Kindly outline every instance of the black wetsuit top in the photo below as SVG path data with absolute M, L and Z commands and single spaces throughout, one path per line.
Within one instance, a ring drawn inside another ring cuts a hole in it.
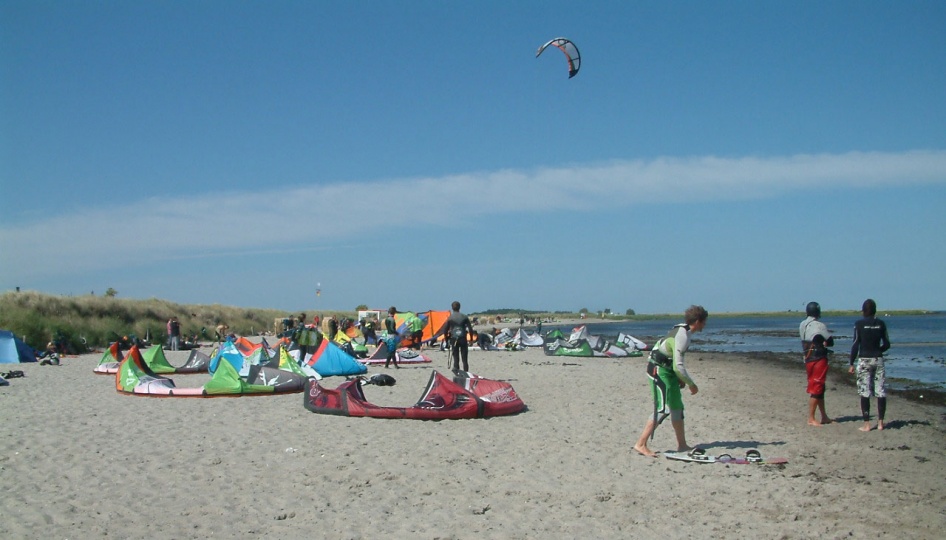
M 850 365 L 853 365 L 855 361 L 858 357 L 865 358 L 879 358 L 886 351 L 890 348 L 890 344 L 885 323 L 881 320 L 874 317 L 865 317 L 855 323 L 853 339 L 853 344 L 850 355 Z

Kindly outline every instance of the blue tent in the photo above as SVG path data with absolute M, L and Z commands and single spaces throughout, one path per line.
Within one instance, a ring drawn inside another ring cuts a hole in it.
M 36 362 L 36 353 L 34 349 L 15 336 L 12 332 L 5 330 L 0 330 L 0 363 L 11 363 Z

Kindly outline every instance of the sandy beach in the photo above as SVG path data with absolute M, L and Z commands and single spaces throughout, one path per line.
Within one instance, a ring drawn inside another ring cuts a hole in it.
M 92 374 L 100 353 L 63 359 L 63 366 L 4 365 L 26 373 L 0 389 L 0 537 L 7 538 L 493 538 L 874 538 L 942 538 L 946 525 L 945 409 L 892 397 L 888 400 L 887 430 L 863 433 L 855 389 L 836 380 L 828 384 L 827 406 L 836 423 L 821 427 L 806 426 L 805 374 L 802 365 L 741 355 L 689 352 L 688 368 L 701 388 L 698 395 L 685 397 L 688 440 L 714 454 L 744 455 L 747 449 L 790 459 L 787 465 L 734 465 L 689 463 L 640 457 L 631 448 L 653 406 L 640 358 L 612 359 L 546 357 L 540 348 L 514 352 L 470 351 L 471 372 L 510 381 L 529 408 L 520 415 L 488 419 L 429 422 L 324 416 L 305 411 L 302 394 L 260 397 L 197 399 L 133 397 L 116 393 L 113 377 Z M 433 369 L 446 371 L 446 354 L 434 349 L 431 363 L 388 370 L 370 366 L 369 373 L 387 372 L 398 380 L 393 387 L 366 386 L 367 398 L 380 405 L 410 405 L 417 401 Z M 667 424 L 658 429 L 651 448 L 662 451 L 674 450 L 673 430 Z M 200 386 L 207 375 L 174 376 L 179 386 Z M 167 351 L 169 362 L 181 366 L 189 353 Z M 332 388 L 344 380 L 335 376 L 322 382 Z

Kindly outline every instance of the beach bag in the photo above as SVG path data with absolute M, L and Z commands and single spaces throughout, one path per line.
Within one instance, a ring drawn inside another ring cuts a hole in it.
M 385 374 L 375 374 L 365 381 L 366 384 L 371 384 L 381 386 L 392 386 L 397 382 L 392 376 Z

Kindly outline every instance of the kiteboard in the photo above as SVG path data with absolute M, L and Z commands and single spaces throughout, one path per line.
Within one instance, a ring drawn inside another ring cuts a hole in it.
M 664 456 L 669 459 L 681 461 L 705 463 L 716 463 L 716 456 L 706 454 L 705 450 L 701 448 L 695 448 L 688 452 L 668 452 L 664 453 Z
M 716 463 L 733 464 L 784 464 L 788 463 L 788 459 L 784 457 L 763 457 L 758 450 L 753 449 L 746 452 L 746 456 L 741 458 L 734 457 L 729 454 L 721 454 L 716 457 Z
M 724 453 L 716 456 L 708 454 L 702 448 L 696 448 L 688 452 L 670 452 L 664 453 L 664 456 L 669 459 L 681 461 L 705 463 L 738 464 L 759 464 L 763 465 L 782 464 L 788 463 L 788 459 L 783 457 L 763 457 L 759 451 L 754 449 L 747 451 L 745 457 L 734 457 L 728 453 Z

